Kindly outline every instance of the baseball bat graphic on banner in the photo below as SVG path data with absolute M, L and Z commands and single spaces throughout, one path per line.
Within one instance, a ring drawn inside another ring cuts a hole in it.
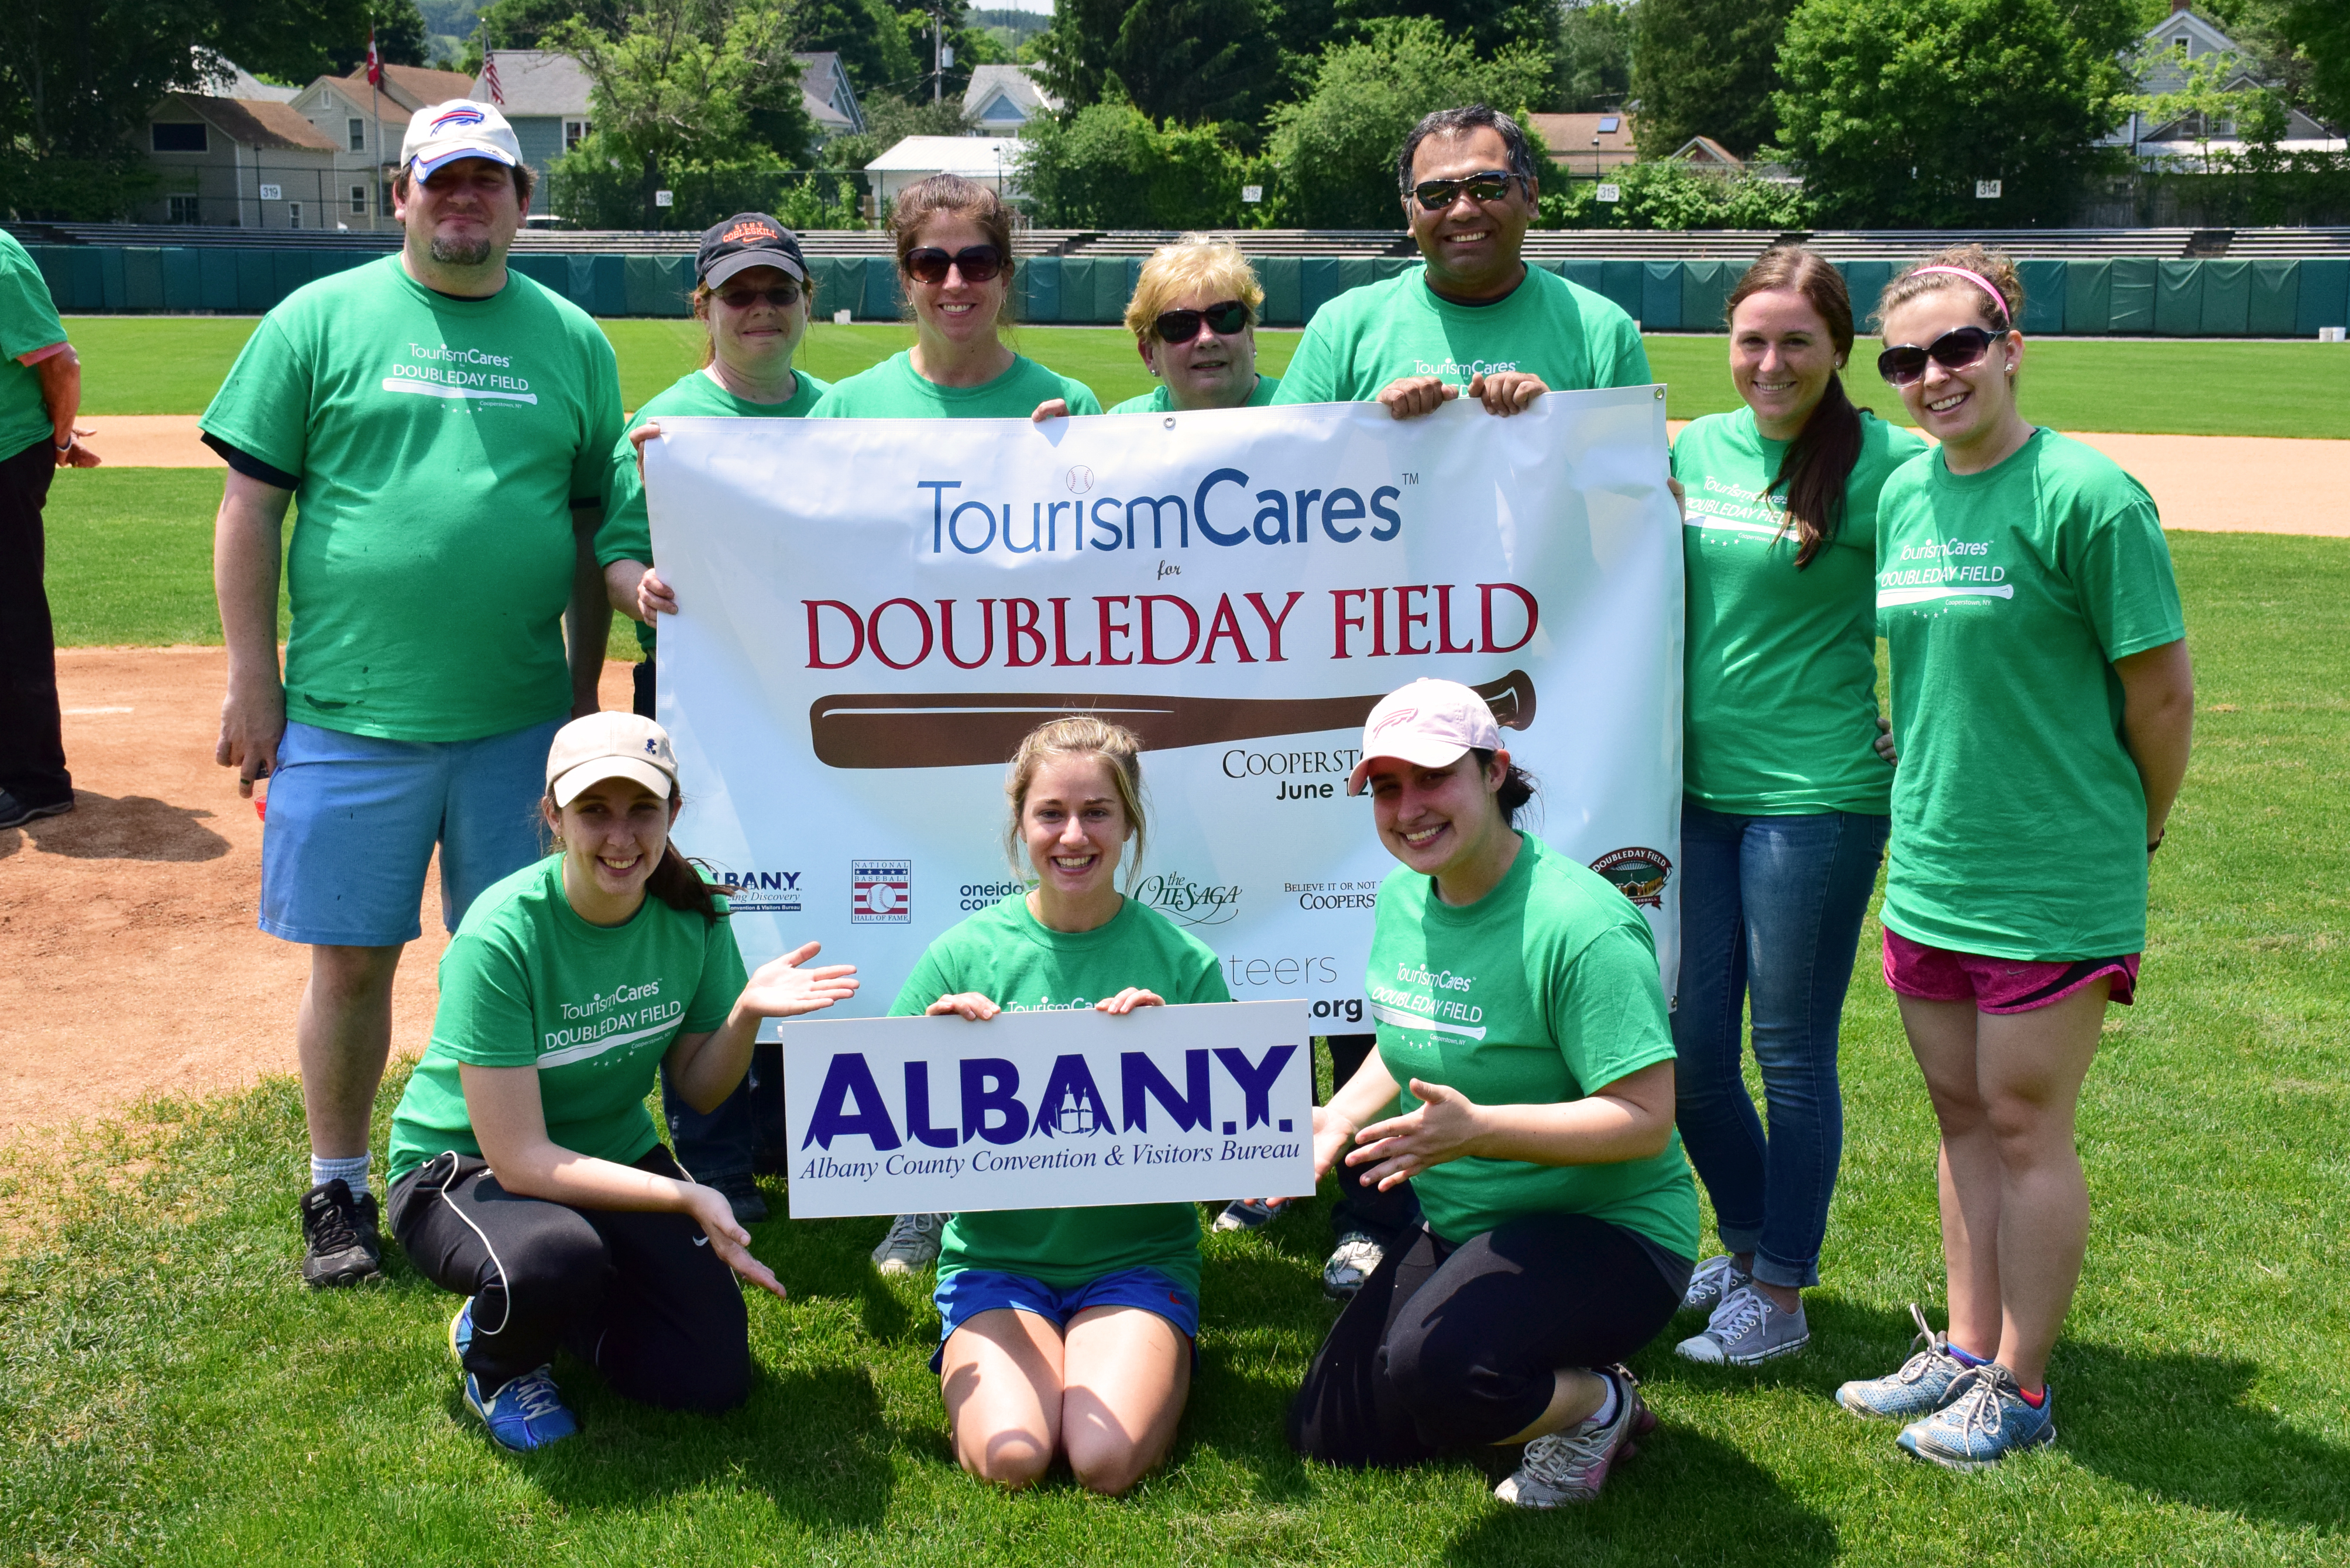
M 1384 694 L 1324 699 L 1232 699 L 1110 693 L 847 693 L 823 697 L 812 704 L 809 714 L 814 753 L 826 765 L 844 769 L 902 769 L 1004 763 L 1028 732 L 1042 722 L 1076 713 L 1094 715 L 1132 729 L 1152 751 L 1360 726 Z M 1526 730 L 1534 720 L 1536 706 L 1534 687 L 1525 671 L 1513 670 L 1500 679 L 1474 686 L 1503 728 Z

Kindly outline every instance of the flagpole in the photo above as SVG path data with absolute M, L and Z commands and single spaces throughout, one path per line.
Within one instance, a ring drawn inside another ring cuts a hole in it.
M 373 210 L 369 215 L 369 231 L 374 232 L 380 224 L 382 207 L 382 130 L 380 107 L 381 69 L 371 18 L 369 59 L 371 101 L 371 145 L 375 161 L 372 184 L 374 196 Z

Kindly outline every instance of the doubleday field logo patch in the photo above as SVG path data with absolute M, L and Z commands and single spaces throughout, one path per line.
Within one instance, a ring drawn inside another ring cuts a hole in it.
M 1671 862 L 1660 852 L 1648 847 L 1631 846 L 1610 851 L 1590 863 L 1591 869 L 1609 881 L 1636 904 L 1654 908 L 1660 907 L 1663 891 L 1670 875 Z

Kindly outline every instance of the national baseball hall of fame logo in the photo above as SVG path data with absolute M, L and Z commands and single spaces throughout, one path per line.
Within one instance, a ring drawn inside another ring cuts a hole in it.
M 911 924 L 910 859 L 859 859 L 851 861 L 850 923 Z

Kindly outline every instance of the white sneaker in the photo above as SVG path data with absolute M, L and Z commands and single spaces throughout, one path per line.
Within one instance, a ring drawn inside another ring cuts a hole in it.
M 1655 1428 L 1658 1421 L 1638 1396 L 1636 1380 L 1626 1368 L 1616 1366 L 1596 1370 L 1615 1382 L 1620 1398 L 1615 1418 L 1603 1426 L 1587 1420 L 1526 1444 L 1519 1468 L 1493 1490 L 1497 1500 L 1523 1508 L 1547 1509 L 1596 1499 L 1613 1465 L 1638 1451 L 1633 1439 Z
M 948 1217 L 943 1212 L 897 1215 L 882 1242 L 869 1254 L 880 1272 L 886 1274 L 910 1274 L 933 1264 L 941 1252 L 943 1228 Z
M 1707 1259 L 1692 1273 L 1679 1310 L 1704 1313 L 1710 1317 L 1731 1293 L 1751 1282 L 1751 1274 L 1738 1267 L 1731 1256 L 1724 1254 Z
M 1782 1310 L 1760 1289 L 1750 1283 L 1732 1292 L 1713 1314 L 1704 1332 L 1679 1343 L 1676 1353 L 1690 1361 L 1711 1365 L 1751 1366 L 1803 1350 L 1809 1343 L 1808 1324 L 1800 1303 L 1793 1314 Z
M 1378 1242 L 1361 1231 L 1348 1231 L 1340 1237 L 1323 1271 L 1323 1286 L 1326 1295 L 1336 1300 L 1352 1299 L 1384 1260 L 1384 1251 Z

